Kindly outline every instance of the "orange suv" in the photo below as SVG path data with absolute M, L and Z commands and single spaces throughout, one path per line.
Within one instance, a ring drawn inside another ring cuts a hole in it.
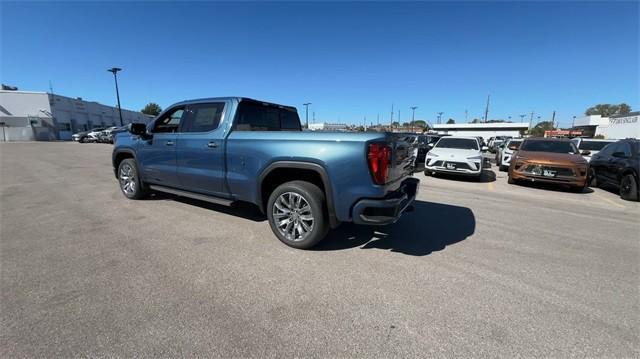
M 526 138 L 510 163 L 508 175 L 508 183 L 513 184 L 520 181 L 540 182 L 567 185 L 576 192 L 582 192 L 587 186 L 588 163 L 582 156 L 573 142 L 568 139 L 554 138 Z

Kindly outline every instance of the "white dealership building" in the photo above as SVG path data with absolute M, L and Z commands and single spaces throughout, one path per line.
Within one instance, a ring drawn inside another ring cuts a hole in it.
M 600 135 L 607 139 L 640 138 L 640 111 L 636 111 L 628 114 L 620 115 L 615 115 L 608 117 L 603 117 L 599 115 L 592 115 L 576 118 L 574 122 L 574 129 L 578 130 L 582 130 L 586 137 L 590 137 Z
M 480 136 L 486 139 L 497 136 L 502 136 L 521 137 L 521 133 L 525 131 L 529 128 L 529 123 L 525 122 L 519 123 L 496 122 L 492 123 L 475 123 L 453 124 L 437 124 L 433 125 L 433 130 L 439 134 L 443 134 L 463 136 L 470 136 L 475 137 Z
M 73 133 L 82 131 L 97 127 L 120 126 L 120 120 L 117 107 L 108 106 L 92 101 L 86 101 L 81 98 L 73 98 L 42 92 L 0 90 L 0 141 L 33 141 L 70 140 Z M 122 109 L 123 124 L 148 121 L 151 117 L 140 112 Z

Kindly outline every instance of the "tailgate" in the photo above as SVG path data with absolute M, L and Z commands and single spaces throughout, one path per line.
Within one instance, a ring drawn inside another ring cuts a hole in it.
M 412 134 L 388 133 L 388 140 L 392 149 L 392 155 L 391 164 L 389 171 L 388 183 L 392 183 L 402 179 L 413 174 L 416 151 L 418 145 L 416 141 L 418 135 Z

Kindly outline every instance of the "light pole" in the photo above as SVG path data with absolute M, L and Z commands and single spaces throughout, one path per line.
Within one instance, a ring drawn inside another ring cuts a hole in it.
M 307 102 L 309 103 L 304 103 L 303 106 L 305 106 L 305 110 L 306 124 L 306 128 L 308 129 L 309 122 L 308 121 L 308 106 L 313 103 Z
M 575 124 L 576 116 L 573 116 L 572 129 L 573 130 L 575 126 Z
M 437 113 L 438 115 L 438 124 L 442 123 L 441 122 L 442 113 L 443 114 L 445 113 L 443 112 L 439 112 Z
M 414 130 L 414 124 L 415 110 L 417 107 L 418 106 L 413 106 L 409 108 L 412 110 L 411 128 L 412 133 Z
M 116 91 L 118 108 L 119 112 L 120 124 L 120 126 L 123 126 L 123 122 L 121 108 L 120 102 L 118 85 L 117 78 L 117 72 L 121 71 L 122 69 L 121 68 L 113 67 L 113 68 L 106 70 L 113 73 L 115 82 Z

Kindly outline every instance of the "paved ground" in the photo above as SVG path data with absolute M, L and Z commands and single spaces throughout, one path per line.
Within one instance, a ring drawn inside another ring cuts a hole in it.
M 377 230 L 347 225 L 332 233 L 317 251 L 292 250 L 275 239 L 263 218 L 249 208 L 230 209 L 164 196 L 144 201 L 127 201 L 120 193 L 111 170 L 109 145 L 65 143 L 0 143 L 1 218 L 0 227 L 1 292 L 0 357 L 145 356 L 325 357 L 460 356 L 464 357 L 577 356 L 639 357 L 640 353 L 640 204 L 621 201 L 615 194 L 598 189 L 580 195 L 542 188 L 508 186 L 503 172 L 493 182 L 480 183 L 423 176 L 416 209 L 395 225 Z M 488 170 L 486 180 L 493 180 L 496 173 Z

